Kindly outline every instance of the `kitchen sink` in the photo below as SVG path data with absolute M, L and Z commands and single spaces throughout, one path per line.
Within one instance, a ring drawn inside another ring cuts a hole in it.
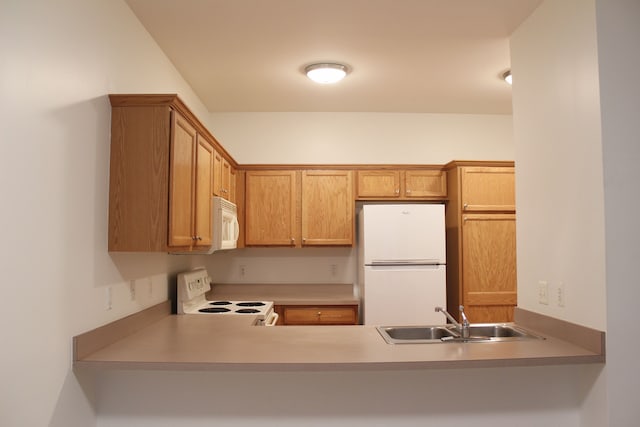
M 445 326 L 404 326 L 400 327 L 377 327 L 378 330 L 388 343 L 410 342 L 414 343 L 421 342 L 442 342 L 442 338 L 454 338 L 458 336 L 456 332 L 452 328 Z
M 461 338 L 456 326 L 450 325 L 422 326 L 383 326 L 377 327 L 377 330 L 388 344 L 444 343 L 477 342 L 501 342 L 528 339 L 544 339 L 544 338 L 521 328 L 513 324 L 505 323 L 498 323 L 494 324 L 471 324 L 469 327 L 469 338 Z

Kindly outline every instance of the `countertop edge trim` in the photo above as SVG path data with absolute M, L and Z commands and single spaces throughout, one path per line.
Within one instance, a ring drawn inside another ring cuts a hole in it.
M 604 362 L 606 353 L 605 349 L 606 337 L 605 332 L 597 330 L 584 326 L 516 307 L 514 313 L 514 317 L 515 323 L 529 329 L 540 332 L 546 335 L 552 336 L 586 349 L 600 356 Z
M 167 300 L 165 301 L 102 326 L 79 335 L 73 337 L 73 359 L 74 363 L 101 349 L 122 339 L 167 316 L 171 315 L 171 302 Z
M 387 362 L 302 362 L 272 363 L 268 362 L 230 363 L 185 362 L 111 361 L 95 361 L 87 360 L 74 362 L 74 369 L 90 368 L 104 369 L 162 371 L 252 371 L 256 372 L 313 371 L 364 371 L 434 369 L 458 369 L 514 367 L 524 367 L 566 365 L 604 363 L 603 358 L 599 355 L 585 355 L 581 356 L 569 356 L 522 358 L 515 358 L 472 360 L 405 361 Z

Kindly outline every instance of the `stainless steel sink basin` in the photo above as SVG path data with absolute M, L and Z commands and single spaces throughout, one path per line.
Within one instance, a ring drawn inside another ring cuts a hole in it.
M 511 325 L 499 324 L 473 324 L 469 326 L 470 333 L 470 337 L 475 338 L 520 338 L 527 337 L 528 333 L 523 330 Z
M 442 338 L 454 338 L 458 336 L 453 329 L 446 326 L 404 326 L 400 327 L 377 327 L 378 331 L 382 334 L 383 338 L 389 343 L 414 343 L 437 342 L 442 342 Z
M 387 343 L 392 344 L 442 343 L 452 342 L 456 343 L 465 342 L 496 342 L 511 341 L 527 339 L 544 339 L 544 338 L 521 328 L 513 324 L 507 323 L 498 323 L 494 324 L 470 324 L 470 333 L 468 338 L 461 338 L 455 326 L 451 325 L 421 326 L 381 326 L 376 328 Z

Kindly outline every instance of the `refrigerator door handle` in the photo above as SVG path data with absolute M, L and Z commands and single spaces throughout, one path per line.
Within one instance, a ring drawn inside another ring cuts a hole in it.
M 409 260 L 372 260 L 370 266 L 400 266 L 425 265 L 439 265 L 444 264 L 442 261 L 434 259 L 413 259 Z

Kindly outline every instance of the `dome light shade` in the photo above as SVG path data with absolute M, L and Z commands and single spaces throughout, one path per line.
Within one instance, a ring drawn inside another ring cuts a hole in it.
M 505 81 L 510 85 L 512 85 L 512 77 L 511 70 L 507 70 L 502 76 Z
M 305 67 L 305 72 L 308 78 L 317 83 L 322 84 L 333 84 L 338 82 L 346 76 L 348 70 L 345 65 L 336 63 L 318 63 L 316 64 L 312 64 Z

